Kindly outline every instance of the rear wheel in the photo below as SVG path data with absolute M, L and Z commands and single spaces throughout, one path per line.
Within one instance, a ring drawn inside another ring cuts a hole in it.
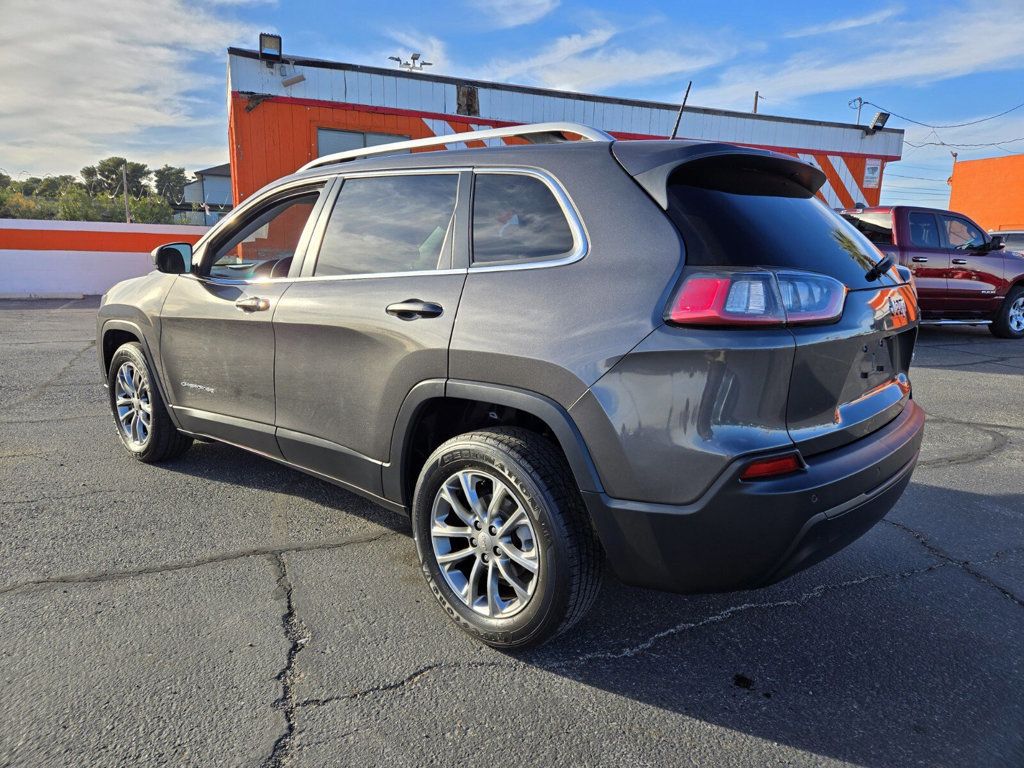
M 1002 338 L 1019 339 L 1024 337 L 1024 287 L 1018 286 L 1010 291 L 989 328 L 993 335 Z
M 160 395 L 140 344 L 135 341 L 120 346 L 114 353 L 108 374 L 110 404 L 119 436 L 126 449 L 138 460 L 149 463 L 161 462 L 181 455 L 192 444 L 192 439 L 180 433 L 171 421 Z
M 460 435 L 439 447 L 428 459 L 418 481 L 413 502 L 413 529 L 419 558 L 428 585 L 449 616 L 469 634 L 496 648 L 516 649 L 539 644 L 568 629 L 586 613 L 599 590 L 601 574 L 600 548 L 574 481 L 561 453 L 542 436 L 524 429 L 503 428 Z

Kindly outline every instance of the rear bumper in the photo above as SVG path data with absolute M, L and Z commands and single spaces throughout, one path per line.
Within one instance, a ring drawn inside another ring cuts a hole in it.
M 846 446 L 806 458 L 807 470 L 773 480 L 741 482 L 738 473 L 750 457 L 732 463 L 701 498 L 691 504 L 677 506 L 619 500 L 600 493 L 587 492 L 583 495 L 613 570 L 625 583 L 678 592 L 716 592 L 766 586 L 821 561 L 861 536 L 892 508 L 908 484 L 920 451 L 925 419 L 924 412 L 912 399 L 896 419 L 877 431 Z

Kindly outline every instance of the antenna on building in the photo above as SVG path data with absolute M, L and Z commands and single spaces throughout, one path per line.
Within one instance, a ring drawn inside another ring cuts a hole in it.
M 422 54 L 418 52 L 413 52 L 408 60 L 404 60 L 399 56 L 389 56 L 388 59 L 398 63 L 399 68 L 411 71 L 421 71 L 424 67 L 433 66 L 432 62 L 422 60 Z
M 684 96 L 684 98 L 680 106 L 674 126 L 671 134 L 668 138 L 675 139 L 677 135 L 684 109 L 685 108 L 692 85 L 692 80 L 688 82 L 688 84 Z

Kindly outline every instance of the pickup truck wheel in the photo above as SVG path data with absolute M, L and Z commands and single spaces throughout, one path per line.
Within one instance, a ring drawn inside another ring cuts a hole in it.
M 131 341 L 119 347 L 114 353 L 108 373 L 108 387 L 111 407 L 120 440 L 135 459 L 148 463 L 156 463 L 177 457 L 190 447 L 192 439 L 178 431 L 170 420 L 140 344 Z
M 471 635 L 494 648 L 519 649 L 544 642 L 569 628 L 587 612 L 599 589 L 602 571 L 600 547 L 571 473 L 561 453 L 542 436 L 521 428 L 499 428 L 456 436 L 435 450 L 422 469 L 413 498 L 412 521 L 418 555 L 427 584 L 450 618 Z
M 1002 338 L 1019 339 L 1024 337 L 1024 287 L 1018 286 L 1010 291 L 1004 300 L 993 322 L 989 327 L 993 335 Z

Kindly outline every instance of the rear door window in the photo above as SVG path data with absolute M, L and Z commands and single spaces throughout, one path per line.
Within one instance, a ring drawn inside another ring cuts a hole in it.
M 317 276 L 335 276 L 392 273 L 433 270 L 450 267 L 454 216 L 458 185 L 458 174 L 416 174 L 350 178 L 345 180 L 330 216 L 322 241 L 313 274 Z
M 1003 235 L 1004 240 L 1004 244 L 1007 249 L 1017 251 L 1024 250 L 1024 233 L 1014 233 L 1016 234 Z
M 474 184 L 473 205 L 473 264 L 493 264 L 527 262 L 568 256 L 574 249 L 574 240 L 571 228 L 560 205 L 549 187 L 537 177 L 519 174 L 485 174 L 477 174 Z
M 913 247 L 925 249 L 938 249 L 942 247 L 936 218 L 934 214 L 923 212 L 910 212 L 908 216 L 908 222 L 910 233 L 910 240 Z

